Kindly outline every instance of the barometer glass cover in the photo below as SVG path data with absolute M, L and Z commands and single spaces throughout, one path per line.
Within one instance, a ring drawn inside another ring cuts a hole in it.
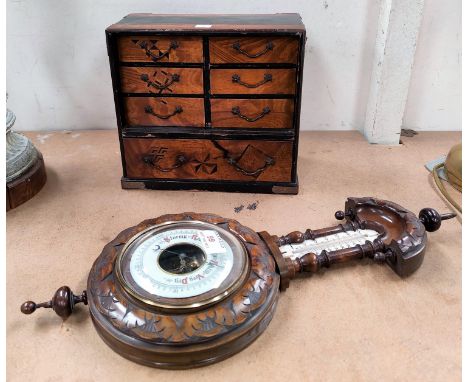
M 118 258 L 116 264 L 117 274 L 123 286 L 131 295 L 148 304 L 165 308 L 192 308 L 212 303 L 229 295 L 233 288 L 245 275 L 248 265 L 246 252 L 239 239 L 227 231 L 205 222 L 192 221 L 190 222 L 170 222 L 145 230 L 128 242 Z

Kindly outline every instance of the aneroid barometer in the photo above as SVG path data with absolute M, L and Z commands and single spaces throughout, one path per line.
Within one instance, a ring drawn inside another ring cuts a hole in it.
M 78 297 L 66 286 L 59 288 L 51 300 L 40 304 L 29 301 L 21 306 L 22 313 L 31 314 L 39 307 L 51 308 L 60 316 L 65 319 L 71 314 L 75 305 L 81 302 L 89 305 L 91 317 L 98 333 L 111 348 L 126 358 L 149 366 L 175 369 L 201 366 L 219 361 L 234 354 L 250 344 L 265 330 L 273 316 L 280 292 L 286 290 L 290 281 L 302 273 L 314 273 L 333 264 L 367 258 L 387 265 L 403 278 L 413 272 L 422 264 L 426 243 L 426 231 L 435 231 L 440 227 L 441 221 L 456 216 L 452 214 L 439 215 L 434 209 L 422 209 L 418 216 L 395 203 L 371 198 L 348 198 L 344 210 L 336 212 L 335 217 L 345 221 L 335 226 L 315 230 L 307 229 L 304 233 L 297 231 L 284 236 L 274 236 L 264 232 L 257 233 L 233 220 L 210 214 L 187 213 L 163 216 L 143 222 L 120 233 L 114 240 L 107 244 L 93 265 L 89 275 L 87 289 Z

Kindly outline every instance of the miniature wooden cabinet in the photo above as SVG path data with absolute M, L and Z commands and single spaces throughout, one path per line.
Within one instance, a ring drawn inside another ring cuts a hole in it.
M 299 14 L 249 15 L 175 15 L 131 14 L 106 30 L 118 125 L 123 169 L 122 188 L 174 189 L 190 189 L 294 194 L 298 192 L 297 159 L 303 60 L 305 39 L 305 29 Z

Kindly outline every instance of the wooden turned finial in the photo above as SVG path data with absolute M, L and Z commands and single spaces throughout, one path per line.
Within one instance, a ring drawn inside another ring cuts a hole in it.
M 447 220 L 458 216 L 454 213 L 439 214 L 435 209 L 431 208 L 423 208 L 419 213 L 419 219 L 423 224 L 427 232 L 433 232 L 439 229 L 443 220 Z
M 72 313 L 75 305 L 79 303 L 83 303 L 86 305 L 88 304 L 87 299 L 87 294 L 84 290 L 81 295 L 78 296 L 73 294 L 72 290 L 67 286 L 61 286 L 55 293 L 51 300 L 49 301 L 37 304 L 32 301 L 27 301 L 21 305 L 21 312 L 25 314 L 32 314 L 38 308 L 52 308 L 58 316 L 59 316 L 65 321 Z
M 346 212 L 339 210 L 340 211 L 336 211 L 334 215 L 336 220 L 342 220 L 346 218 L 344 217 L 351 217 L 353 214 L 354 213 L 350 210 L 349 210 Z
M 305 234 L 299 231 L 294 231 L 286 235 L 279 237 L 277 240 L 279 246 L 286 245 L 286 244 L 299 243 L 303 242 L 306 239 Z

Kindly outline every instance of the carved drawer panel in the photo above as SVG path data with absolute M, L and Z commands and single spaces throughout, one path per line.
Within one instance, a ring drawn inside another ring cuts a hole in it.
M 140 35 L 142 36 L 130 36 L 120 37 L 118 40 L 119 60 L 123 62 L 172 62 L 195 63 L 203 63 L 203 46 L 201 37 L 195 37 L 179 36 L 175 35 L 167 36 L 160 35 L 148 36 Z
M 271 36 L 267 37 L 212 37 L 209 42 L 210 52 L 210 61 L 213 63 L 286 63 L 296 64 L 298 59 L 298 40 L 291 37 L 284 37 Z
M 191 179 L 208 180 L 212 179 L 223 180 L 285 182 L 291 182 L 291 173 L 293 144 L 289 141 L 228 140 L 188 139 L 152 139 L 124 138 L 124 147 L 127 175 L 132 178 L 141 179 L 157 178 L 162 179 Z
M 212 126 L 215 128 L 281 128 L 292 129 L 293 123 L 294 101 L 290 99 L 211 99 L 211 112 Z
M 203 86 L 203 70 L 196 68 L 176 68 L 154 67 L 124 67 L 120 68 L 121 88 L 124 93 L 142 93 L 165 94 L 198 94 L 202 95 L 204 91 Z
M 296 69 L 214 69 L 210 71 L 211 77 L 211 94 L 287 94 L 294 95 L 296 88 Z
M 203 98 L 155 97 L 126 97 L 124 101 L 126 113 L 126 120 L 129 125 L 150 126 L 179 126 L 204 127 L 205 123 L 204 102 Z

